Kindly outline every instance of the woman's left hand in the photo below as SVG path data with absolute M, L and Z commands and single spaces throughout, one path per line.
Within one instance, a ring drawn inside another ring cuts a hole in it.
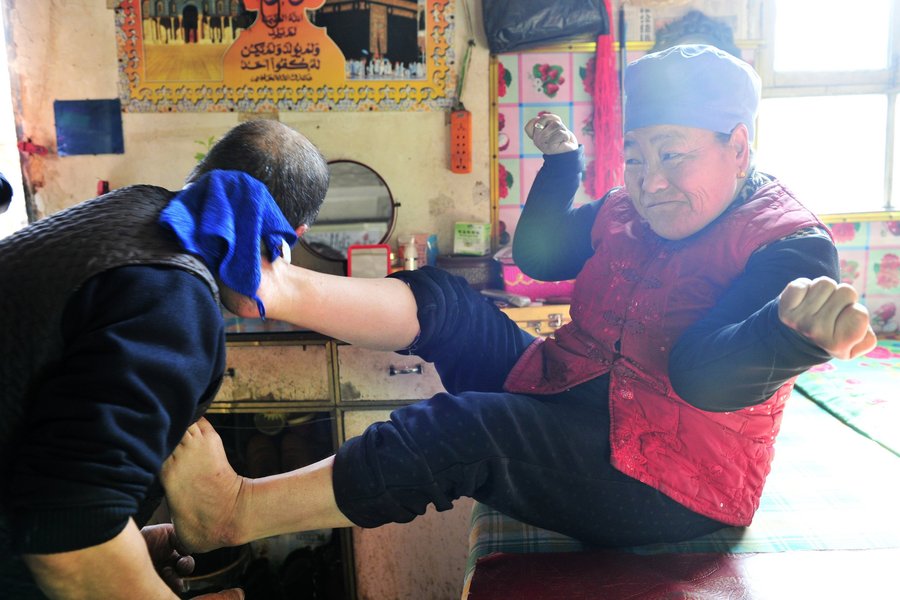
M 851 285 L 843 283 L 839 284 L 829 277 L 820 277 L 814 280 L 802 278 L 790 282 L 779 296 L 779 318 L 784 324 L 800 333 L 834 357 L 842 359 L 854 358 L 872 350 L 878 342 L 870 324 L 868 309 L 858 302 L 858 293 Z

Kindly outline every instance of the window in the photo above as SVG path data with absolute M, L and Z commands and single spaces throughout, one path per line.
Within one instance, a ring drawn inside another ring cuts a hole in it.
M 8 75 L 6 44 L 2 19 L 4 11 L 0 10 L 0 170 L 13 187 L 13 199 L 8 209 L 5 213 L 0 214 L 0 239 L 27 225 L 27 217 L 22 186 L 22 179 L 20 161 L 10 91 L 10 81 Z
M 899 11 L 894 0 L 867 0 L 859 4 L 833 0 L 766 0 L 764 7 L 764 42 L 756 65 L 764 84 L 758 124 L 757 166 L 781 179 L 804 203 L 819 214 L 872 212 L 900 210 L 900 153 L 894 149 L 900 138 L 898 127 L 898 59 L 893 49 L 900 48 Z

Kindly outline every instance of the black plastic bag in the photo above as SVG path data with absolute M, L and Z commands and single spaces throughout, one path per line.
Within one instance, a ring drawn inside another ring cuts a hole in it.
M 595 36 L 609 33 L 609 19 L 604 0 L 483 0 L 482 7 L 484 25 L 490 51 L 494 54 L 544 46 L 588 34 Z

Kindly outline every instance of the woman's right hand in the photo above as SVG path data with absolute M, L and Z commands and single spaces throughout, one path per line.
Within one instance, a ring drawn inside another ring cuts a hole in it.
M 559 154 L 576 150 L 579 145 L 576 137 L 563 123 L 560 117 L 551 113 L 544 113 L 526 122 L 524 129 L 526 135 L 533 140 L 536 147 L 545 155 Z
M 784 324 L 800 333 L 836 358 L 843 359 L 855 358 L 872 350 L 878 342 L 869 320 L 868 309 L 858 302 L 858 292 L 848 284 L 837 282 L 827 277 L 820 277 L 814 280 L 800 278 L 789 283 L 779 297 L 779 318 Z

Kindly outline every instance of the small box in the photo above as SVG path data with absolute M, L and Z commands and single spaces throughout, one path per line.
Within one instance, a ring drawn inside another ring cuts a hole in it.
M 489 253 L 491 248 L 490 242 L 491 228 L 489 223 L 458 222 L 455 224 L 453 254 L 458 255 L 482 256 Z

